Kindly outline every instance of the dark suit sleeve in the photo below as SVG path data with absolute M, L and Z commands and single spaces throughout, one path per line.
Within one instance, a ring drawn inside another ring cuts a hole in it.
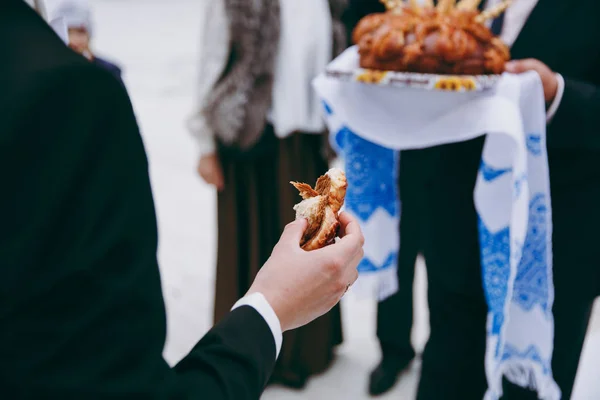
M 565 77 L 565 90 L 558 110 L 548 128 L 548 147 L 578 149 L 582 148 L 600 150 L 600 88 L 594 84 Z
M 124 83 L 122 79 L 122 69 L 118 66 L 115 64 L 101 58 L 97 57 L 96 57 L 94 58 L 93 58 L 92 62 L 100 67 L 105 69 L 112 73 L 124 86 Z
M 176 365 L 175 369 L 178 380 L 182 382 L 181 387 L 186 388 L 191 384 L 199 394 L 205 392 L 218 394 L 210 398 L 221 399 L 259 399 L 274 366 L 276 357 L 273 335 L 265 321 L 256 310 L 248 306 L 243 306 L 231 312 L 214 328 L 206 335 L 202 339 L 189 355 Z
M 385 6 L 378 0 L 349 0 L 347 8 L 343 15 L 342 20 L 344 23 L 348 37 L 348 44 L 353 46 L 352 36 L 353 30 L 361 19 L 369 14 L 383 12 L 386 10 Z
M 0 180 L 3 186 L 0 201 L 0 382 L 3 399 L 192 399 L 233 400 L 258 399 L 275 362 L 275 343 L 267 324 L 253 308 L 245 307 L 236 310 L 209 332 L 176 368 L 171 369 L 162 357 L 166 331 L 165 311 L 156 256 L 157 234 L 146 156 L 130 102 L 124 89 L 110 73 L 87 63 L 48 72 L 15 86 L 0 134 Z

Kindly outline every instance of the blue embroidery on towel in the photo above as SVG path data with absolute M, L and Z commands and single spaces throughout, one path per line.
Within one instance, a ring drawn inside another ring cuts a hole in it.
M 486 181 L 490 182 L 498 178 L 503 175 L 512 171 L 512 168 L 501 169 L 497 169 L 492 167 L 487 164 L 482 160 L 480 164 L 479 170 L 483 177 Z
M 323 100 L 322 101 L 322 105 L 325 112 L 326 116 L 329 116 L 333 114 L 333 111 L 331 107 L 328 103 Z
M 551 372 L 551 362 L 540 355 L 540 352 L 536 346 L 532 345 L 528 346 L 524 351 L 520 351 L 514 347 L 507 343 L 504 345 L 504 350 L 501 361 L 506 361 L 512 359 L 528 360 L 533 361 L 538 364 L 542 367 L 542 373 L 545 375 L 549 375 Z
M 510 273 L 510 229 L 506 227 L 495 233 L 490 232 L 487 227 L 479 217 L 479 234 L 481 250 L 481 259 L 484 289 L 488 305 L 488 309 L 492 316 L 492 320 L 490 328 L 490 333 L 494 335 L 499 335 L 504 321 L 504 308 L 508 291 L 508 284 Z
M 513 196 L 513 200 L 515 200 L 520 197 L 520 196 L 522 192 L 522 188 L 524 183 L 527 182 L 528 178 L 527 174 L 523 174 L 521 175 L 515 179 L 514 186 Z
M 396 151 L 379 146 L 364 139 L 355 134 L 348 127 L 342 127 L 337 135 L 337 142 L 340 148 L 343 149 L 346 174 L 349 183 L 346 196 L 346 206 L 351 210 L 363 221 L 367 221 L 378 208 L 383 208 L 393 217 L 397 217 L 399 213 L 396 173 L 389 172 L 398 169 Z
M 536 156 L 538 156 L 542 154 L 542 148 L 541 135 L 537 134 L 529 134 L 526 138 L 526 144 L 528 151 L 532 154 Z
M 395 251 L 390 253 L 386 259 L 381 265 L 377 265 L 370 259 L 366 257 L 361 261 L 358 267 L 358 271 L 361 273 L 366 272 L 375 272 L 389 268 L 395 267 L 397 262 L 397 252 Z
M 521 261 L 518 265 L 513 294 L 513 300 L 525 310 L 530 311 L 535 304 L 540 305 L 545 312 L 550 312 L 548 286 L 549 288 L 547 264 L 548 263 L 547 232 L 547 222 L 548 206 L 546 196 L 540 193 L 535 195 L 530 202 L 529 213 L 528 229 L 522 251 Z

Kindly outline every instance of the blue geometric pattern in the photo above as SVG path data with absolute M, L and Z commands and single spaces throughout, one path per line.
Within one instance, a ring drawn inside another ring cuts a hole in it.
M 496 233 L 491 233 L 482 220 L 479 218 L 479 231 L 481 258 L 484 288 L 489 311 L 492 315 L 491 334 L 496 335 L 500 334 L 501 329 L 504 322 L 504 308 L 506 303 L 508 290 L 508 284 L 510 273 L 510 231 L 508 227 L 505 228 Z
M 481 161 L 479 171 L 482 175 L 485 180 L 490 182 L 498 178 L 503 175 L 512 171 L 512 168 L 500 169 L 496 169 L 492 167 L 487 164 L 482 160 Z
M 399 214 L 396 174 L 397 164 L 397 152 L 374 144 L 356 135 L 348 127 L 342 127 L 338 133 L 336 140 L 339 147 L 343 149 L 346 173 L 349 184 L 346 196 L 346 206 L 350 209 L 363 221 L 367 221 L 378 208 L 384 208 L 393 218 Z
M 523 351 L 519 351 L 514 347 L 509 344 L 505 344 L 503 353 L 502 357 L 502 361 L 512 360 L 516 359 L 525 360 L 530 360 L 535 362 L 540 365 L 541 365 L 543 374 L 548 376 L 551 372 L 551 364 L 550 360 L 545 359 L 541 356 L 537 346 L 531 345 Z
M 518 266 L 513 295 L 513 300 L 525 310 L 530 311 L 535 304 L 540 305 L 545 312 L 549 312 L 548 274 L 547 267 L 547 229 L 546 225 L 548 209 L 547 200 L 544 194 L 540 193 L 535 195 L 530 202 L 529 211 L 529 218 L 528 229 L 522 253 L 521 261 Z
M 396 266 L 397 260 L 397 252 L 393 252 L 389 254 L 389 255 L 382 265 L 377 266 L 369 259 L 365 257 L 360 263 L 358 267 L 359 273 L 367 272 L 376 272 L 388 268 Z
M 515 200 L 521 196 L 523 183 L 527 181 L 528 177 L 526 173 L 525 173 L 520 176 L 516 178 L 514 183 L 513 200 Z
M 328 116 L 333 114 L 333 111 L 331 107 L 328 103 L 323 100 L 322 101 L 322 105 L 324 109 L 326 115 Z
M 536 156 L 538 156 L 542 154 L 541 135 L 537 134 L 529 134 L 526 138 L 526 143 L 528 151 L 532 154 Z

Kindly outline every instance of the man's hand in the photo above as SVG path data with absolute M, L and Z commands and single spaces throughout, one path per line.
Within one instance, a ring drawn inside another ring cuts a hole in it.
M 224 179 L 222 169 L 219 158 L 216 154 L 210 154 L 204 155 L 200 158 L 197 168 L 197 172 L 206 183 L 215 186 L 218 191 L 222 191 L 224 188 Z
M 511 61 L 506 64 L 506 71 L 508 72 L 517 74 L 529 71 L 536 71 L 541 78 L 543 86 L 546 103 L 551 103 L 556 96 L 558 88 L 558 80 L 555 72 L 552 71 L 547 65 L 536 59 L 525 59 L 521 60 L 515 60 Z
M 307 252 L 301 249 L 299 243 L 308 223 L 304 220 L 298 220 L 287 226 L 272 254 L 257 276 L 248 294 L 259 292 L 263 294 L 277 315 L 283 331 L 294 329 L 304 325 L 324 314 L 336 305 L 345 293 L 348 287 L 354 283 L 358 277 L 357 266 L 363 257 L 364 238 L 357 221 L 348 214 L 340 213 L 340 234 L 341 240 L 334 244 L 318 250 Z

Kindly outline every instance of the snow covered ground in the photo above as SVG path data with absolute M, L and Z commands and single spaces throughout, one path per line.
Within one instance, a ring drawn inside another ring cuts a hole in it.
M 165 355 L 169 362 L 177 362 L 209 328 L 211 323 L 215 254 L 215 196 L 212 190 L 200 182 L 195 173 L 196 149 L 184 126 L 185 118 L 193 108 L 202 14 L 204 7 L 212 0 L 93 0 L 96 26 L 95 43 L 98 53 L 116 61 L 124 67 L 125 77 L 139 121 L 149 157 L 160 230 L 160 260 L 169 320 L 169 332 Z M 328 372 L 311 380 L 305 392 L 295 392 L 282 389 L 268 389 L 263 400 L 294 400 L 299 399 L 326 400 L 354 400 L 367 399 L 366 392 L 368 373 L 377 362 L 379 355 L 375 334 L 375 303 L 354 300 L 350 297 L 343 304 L 346 341 L 339 350 L 338 360 Z M 597 307 L 595 319 L 591 327 L 581 365 L 575 400 L 600 400 L 600 383 L 596 374 L 600 357 L 600 307 Z M 424 269 L 421 263 L 416 285 L 418 296 L 414 341 L 418 348 L 422 347 L 428 335 Z M 416 365 L 384 399 L 414 399 L 418 374 Z M 59 0 L 47 0 L 50 11 Z

